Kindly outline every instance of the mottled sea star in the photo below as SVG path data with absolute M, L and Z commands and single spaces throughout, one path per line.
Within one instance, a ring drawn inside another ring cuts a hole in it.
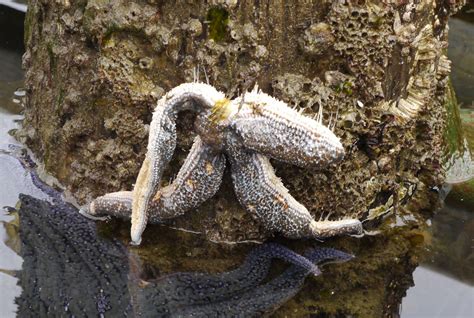
M 342 160 L 344 156 L 344 149 L 338 137 L 319 121 L 302 115 L 284 103 L 264 93 L 257 88 L 233 100 L 227 99 L 224 94 L 210 85 L 202 83 L 185 83 L 174 88 L 159 100 L 151 123 L 146 157 L 141 168 L 133 191 L 109 193 L 94 200 L 89 207 L 89 215 L 112 215 L 132 219 L 131 233 L 132 243 L 140 244 L 142 234 L 148 222 L 155 223 L 181 215 L 198 206 L 215 194 L 221 184 L 227 156 L 230 163 L 235 192 L 241 205 L 268 229 L 290 238 L 301 238 L 305 237 L 322 238 L 343 234 L 361 234 L 362 223 L 356 219 L 345 219 L 332 221 L 316 221 L 304 206 L 293 198 L 275 173 L 267 157 L 303 167 L 324 167 Z M 190 152 L 173 183 L 160 189 L 163 170 L 170 160 L 176 145 L 176 119 L 179 112 L 188 109 L 197 112 L 196 126 L 197 136 Z

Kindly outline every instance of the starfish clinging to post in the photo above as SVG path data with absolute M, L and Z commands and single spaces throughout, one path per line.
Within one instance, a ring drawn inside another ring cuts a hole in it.
M 142 234 L 148 222 L 155 223 L 179 216 L 197 207 L 216 193 L 221 183 L 227 158 L 231 165 L 231 173 L 235 191 L 241 205 L 268 229 L 290 238 L 322 238 L 344 234 L 362 234 L 362 223 L 356 219 L 315 221 L 307 209 L 293 198 L 280 180 L 275 174 L 268 157 L 302 167 L 322 168 L 330 164 L 339 162 L 344 157 L 344 149 L 338 138 L 319 121 L 304 116 L 280 101 L 256 89 L 231 101 L 212 86 L 202 83 L 185 83 L 174 88 L 159 100 L 151 123 L 146 157 L 141 168 L 133 191 L 109 193 L 94 200 L 90 205 L 88 213 L 96 216 L 105 214 L 132 219 L 131 235 L 132 243 L 140 244 Z M 197 112 L 196 126 L 197 136 L 191 149 L 175 180 L 168 186 L 160 188 L 163 171 L 170 160 L 176 145 L 176 121 L 178 113 L 186 108 Z

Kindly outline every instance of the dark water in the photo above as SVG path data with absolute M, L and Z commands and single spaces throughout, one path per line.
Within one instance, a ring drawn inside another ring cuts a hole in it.
M 405 317 L 474 317 L 474 207 L 463 194 L 454 196 L 457 185 L 445 187 L 454 189 L 447 197 L 445 206 L 432 218 L 414 226 L 411 215 L 394 217 L 393 224 L 406 224 L 384 235 L 355 239 L 336 240 L 319 246 L 333 245 L 355 254 L 356 258 L 344 264 L 328 264 L 318 278 L 308 277 L 308 272 L 281 262 L 266 262 L 264 257 L 252 268 L 244 258 L 252 252 L 253 246 L 228 247 L 206 242 L 201 236 L 159 227 L 160 237 L 153 246 L 130 248 L 127 243 L 128 225 L 113 221 L 108 224 L 97 224 L 78 215 L 73 207 L 63 201 L 62 194 L 42 184 L 28 155 L 8 132 L 20 126 L 23 93 L 21 64 L 22 14 L 1 5 L 7 1 L 0 1 L 0 205 L 4 209 L 0 214 L 0 291 L 0 317 L 25 316 L 93 316 L 148 316 L 165 315 L 168 309 L 187 317 L 191 312 L 202 316 L 219 315 L 250 315 L 270 313 L 274 316 L 309 316 L 308 312 L 319 312 L 314 317 L 324 317 L 353 315 L 363 317 L 370 313 L 375 317 L 382 313 Z M 466 34 L 474 34 L 474 25 L 465 19 L 451 22 L 450 54 L 453 60 L 453 79 L 459 97 L 465 107 L 472 104 L 474 63 L 466 62 L 474 58 L 474 45 L 466 39 Z M 302 252 L 312 250 L 284 241 Z M 22 209 L 17 210 L 20 194 Z

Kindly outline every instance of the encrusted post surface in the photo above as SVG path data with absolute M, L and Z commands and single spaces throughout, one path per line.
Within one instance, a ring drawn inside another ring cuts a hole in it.
M 349 1 L 296 2 L 291 5 L 284 1 L 190 1 L 180 4 L 170 1 L 58 1 L 53 4 L 43 1 L 31 0 L 27 14 L 25 38 L 27 51 L 24 58 L 28 96 L 24 128 L 19 134 L 43 160 L 47 171 L 55 175 L 82 203 L 107 192 L 131 189 L 144 156 L 151 113 L 159 96 L 177 85 L 193 80 L 193 68 L 202 66 L 212 85 L 232 97 L 258 83 L 262 90 L 313 115 L 322 110 L 325 125 L 335 125 L 335 134 L 341 137 L 347 154 L 345 160 L 336 168 L 320 171 L 298 168 L 281 163 L 276 163 L 276 170 L 293 196 L 315 215 L 349 216 L 363 218 L 375 216 L 394 207 L 400 208 L 414 196 L 418 212 L 429 209 L 432 202 L 428 189 L 442 183 L 443 136 L 446 114 L 444 106 L 449 63 L 445 55 L 447 44 L 447 18 L 461 4 L 450 1 L 434 1 L 355 4 Z M 177 225 L 205 232 L 209 239 L 233 241 L 268 237 L 238 204 L 227 175 L 219 194 L 194 213 L 176 221 Z M 165 179 L 169 180 L 181 165 L 194 137 L 191 113 L 179 117 L 177 152 Z

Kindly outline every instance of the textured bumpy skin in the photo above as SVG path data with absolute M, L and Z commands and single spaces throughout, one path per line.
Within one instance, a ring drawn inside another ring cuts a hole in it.
M 235 138 L 229 138 L 227 150 L 231 154 L 232 176 L 235 192 L 241 204 L 270 230 L 280 232 L 285 236 L 290 238 L 313 237 L 322 238 L 334 236 L 340 234 L 360 234 L 362 228 L 358 220 L 323 221 L 318 222 L 314 221 L 308 210 L 291 196 L 279 178 L 275 175 L 274 170 L 268 158 L 253 151 L 244 149 L 238 146 Z
M 269 161 L 266 157 L 251 151 L 240 148 L 233 143 L 229 143 L 228 150 L 230 154 L 232 169 L 232 176 L 235 192 L 241 204 L 267 227 L 270 231 L 280 231 L 286 236 L 291 238 L 305 236 L 312 236 L 309 227 L 313 219 L 307 210 L 291 196 L 275 174 Z
M 223 154 L 214 154 L 213 150 L 208 146 L 203 144 L 199 136 L 197 136 L 193 145 L 187 158 L 174 181 L 169 185 L 157 191 L 151 201 L 147 218 L 149 223 L 159 223 L 166 219 L 173 218 L 183 214 L 187 211 L 196 207 L 215 194 L 219 188 L 225 167 L 225 158 Z M 132 212 L 132 204 L 133 196 L 131 191 L 123 191 L 121 192 L 109 193 L 94 200 L 90 207 L 89 213 L 94 216 L 110 215 L 126 219 L 130 219 Z
M 317 121 L 302 115 L 282 102 L 262 92 L 254 90 L 237 99 L 235 102 L 242 105 L 237 115 L 231 120 L 231 127 L 241 139 L 245 148 L 252 149 L 272 158 L 302 167 L 311 166 L 321 168 L 330 163 L 335 163 L 343 159 L 344 150 L 340 141 L 329 129 Z
M 22 292 L 15 300 L 18 305 L 18 317 L 64 316 L 79 317 L 118 317 L 125 316 L 156 317 L 189 317 L 193 312 L 201 316 L 225 316 L 228 310 L 232 310 L 233 316 L 239 315 L 239 310 L 247 316 L 270 310 L 282 304 L 288 295 L 294 295 L 300 288 L 305 277 L 310 274 L 319 275 L 318 263 L 322 260 L 334 258 L 332 254 L 324 253 L 325 249 L 311 250 L 313 254 L 300 255 L 282 245 L 271 243 L 258 246 L 248 254 L 243 264 L 231 271 L 218 274 L 210 274 L 195 272 L 178 272 L 145 283 L 133 271 L 133 263 L 126 262 L 129 254 L 120 242 L 103 238 L 99 235 L 93 222 L 78 215 L 73 207 L 60 201 L 53 204 L 21 194 L 20 223 L 21 255 L 24 261 L 18 276 Z M 298 276 L 283 274 L 263 285 L 275 257 L 293 265 L 287 271 L 297 272 Z M 271 285 L 276 293 L 264 297 L 260 290 L 265 291 Z M 283 290 L 277 291 L 276 286 L 288 286 Z
M 219 92 L 212 86 L 200 83 L 185 83 L 173 89 L 160 99 L 154 113 L 150 127 L 150 131 L 146 157 L 139 173 L 133 192 L 131 237 L 133 243 L 139 244 L 141 240 L 141 235 L 146 226 L 149 206 L 153 197 L 159 189 L 164 168 L 170 161 L 176 145 L 176 119 L 178 112 L 187 109 L 203 110 L 212 108 L 217 101 L 224 99 L 224 94 Z
M 200 306 L 196 306 L 181 308 L 175 308 L 171 316 L 178 317 L 185 317 L 189 316 L 198 317 L 260 317 L 265 314 L 271 312 L 293 297 L 301 288 L 305 279 L 311 272 L 304 268 L 297 265 L 293 265 L 280 275 L 264 285 L 256 286 L 244 293 L 234 295 L 217 303 L 211 302 Z M 331 248 L 322 248 L 320 249 L 313 249 L 304 254 L 308 259 L 315 264 L 330 262 L 345 262 L 353 258 L 354 256 Z
M 133 306 L 136 314 L 142 317 L 210 317 L 252 317 L 271 312 L 293 296 L 300 290 L 305 279 L 310 274 L 316 274 L 313 270 L 319 264 L 328 261 L 344 262 L 353 259 L 352 255 L 332 249 L 313 249 L 304 255 L 312 263 L 311 268 L 304 266 L 298 261 L 292 260 L 294 252 L 278 244 L 266 244 L 254 249 L 247 257 L 244 263 L 233 271 L 212 275 L 201 273 L 175 273 L 147 283 L 143 288 L 136 290 L 135 302 Z M 286 261 L 290 261 L 293 265 L 280 275 L 267 283 L 261 284 L 267 275 L 273 258 L 280 258 Z
M 188 83 L 174 88 L 159 101 L 152 120 L 147 154 L 137 179 L 133 193 L 123 192 L 108 194 L 93 201 L 89 210 L 92 215 L 108 214 L 127 218 L 130 214 L 128 210 L 131 204 L 132 233 L 132 243 L 139 244 L 147 222 L 156 222 L 178 216 L 196 207 L 215 194 L 220 184 L 225 166 L 225 153 L 231 162 L 234 188 L 241 204 L 268 229 L 292 238 L 312 237 L 321 238 L 344 234 L 362 234 L 362 223 L 355 219 L 316 222 L 306 208 L 293 198 L 276 175 L 266 156 L 303 167 L 323 167 L 343 159 L 344 150 L 338 138 L 318 121 L 306 117 L 290 108 L 284 103 L 256 89 L 231 101 L 211 86 L 200 83 Z M 176 118 L 179 110 L 191 109 L 197 112 L 196 129 L 198 136 L 177 178 L 170 186 L 160 189 L 161 176 L 164 168 L 171 158 L 176 142 Z
M 162 277 L 155 281 L 150 281 L 146 288 L 138 291 L 144 312 L 158 311 L 159 315 L 172 314 L 179 316 L 176 312 L 185 311 L 191 313 L 193 309 L 203 306 L 209 306 L 208 314 L 224 311 L 226 307 L 220 306 L 220 302 L 224 302 L 234 298 L 238 299 L 244 294 L 249 292 L 262 283 L 267 276 L 273 259 L 280 259 L 302 269 L 307 274 L 319 275 L 321 273 L 314 258 L 310 260 L 279 244 L 267 243 L 252 250 L 247 256 L 243 264 L 231 271 L 213 275 L 209 274 L 193 272 L 179 272 Z M 143 305 L 150 306 L 148 310 Z
M 15 300 L 18 305 L 17 317 L 106 317 L 119 317 L 130 311 L 129 303 L 130 295 L 127 286 L 128 263 L 125 247 L 117 241 L 104 239 L 97 232 L 96 225 L 92 221 L 80 216 L 73 207 L 59 200 L 53 204 L 25 195 L 20 195 L 21 206 L 19 211 L 22 266 L 22 270 L 18 275 L 21 294 Z M 48 186 L 43 184 L 43 188 Z
M 87 213 L 93 216 L 98 216 L 109 215 L 120 218 L 126 219 L 130 219 L 132 214 L 132 209 L 133 191 L 121 191 L 119 192 L 109 193 L 103 196 L 97 197 L 90 205 L 88 211 L 81 211 L 82 214 Z
M 199 136 L 197 136 L 190 152 L 178 174 L 176 179 L 171 185 L 161 189 L 153 199 L 150 206 L 152 211 L 159 211 L 159 213 L 150 215 L 151 221 L 157 222 L 161 219 L 173 218 L 184 213 L 189 210 L 198 206 L 216 193 L 220 186 L 225 168 L 225 156 L 221 153 L 215 155 L 213 149 L 202 142 Z

